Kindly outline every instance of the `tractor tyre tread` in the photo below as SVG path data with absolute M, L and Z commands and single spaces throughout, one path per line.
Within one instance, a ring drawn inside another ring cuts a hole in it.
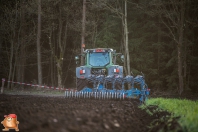
M 86 79 L 83 79 L 77 78 L 76 82 L 77 80 L 77 85 L 76 83 L 77 87 L 78 92 L 79 91 L 86 87 L 87 86 L 87 82 Z

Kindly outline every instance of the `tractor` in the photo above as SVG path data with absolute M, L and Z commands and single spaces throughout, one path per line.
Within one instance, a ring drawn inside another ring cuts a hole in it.
M 83 58 L 84 65 L 77 67 L 76 68 L 76 85 L 77 91 L 74 92 L 70 91 L 66 91 L 65 93 L 65 97 L 69 98 L 70 97 L 82 98 L 80 97 L 88 98 L 92 98 L 92 97 L 101 99 L 110 98 L 120 99 L 138 97 L 141 102 L 144 102 L 147 98 L 149 94 L 150 89 L 149 91 L 147 84 L 145 82 L 144 75 L 138 75 L 135 77 L 131 75 L 123 76 L 123 66 L 117 65 L 116 61 L 119 56 L 122 63 L 124 60 L 124 55 L 115 52 L 117 51 L 110 48 L 97 48 L 95 49 L 88 49 L 84 50 L 83 54 L 82 54 L 75 56 L 75 58 L 76 64 L 80 64 L 80 57 L 84 57 Z M 138 84 L 139 88 L 135 88 Z M 127 89 L 126 86 L 131 86 Z

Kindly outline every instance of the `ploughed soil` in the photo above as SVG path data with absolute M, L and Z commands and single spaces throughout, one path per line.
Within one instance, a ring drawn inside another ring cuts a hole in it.
M 166 131 L 182 131 L 181 128 L 177 122 L 177 119 L 171 119 L 171 122 L 169 116 L 170 114 L 164 111 L 160 111 L 153 113 L 153 111 L 156 110 L 155 106 L 152 106 L 145 110 L 139 109 L 139 101 L 134 99 L 118 100 L 114 100 L 82 99 L 70 99 L 59 96 L 18 95 L 14 95 L 2 94 L 0 97 L 0 120 L 3 121 L 4 119 L 4 115 L 11 114 L 11 113 L 16 114 L 19 122 L 19 131 L 24 132 L 150 132 L 156 132 L 161 130 Z M 2 124 L 0 124 L 0 129 L 4 128 Z M 150 110 L 153 114 L 149 114 Z

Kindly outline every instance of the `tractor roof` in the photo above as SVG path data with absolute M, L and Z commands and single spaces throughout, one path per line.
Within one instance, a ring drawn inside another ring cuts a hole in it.
M 90 52 L 113 52 L 114 50 L 110 48 L 97 48 L 93 49 L 87 49 L 84 51 L 85 53 Z

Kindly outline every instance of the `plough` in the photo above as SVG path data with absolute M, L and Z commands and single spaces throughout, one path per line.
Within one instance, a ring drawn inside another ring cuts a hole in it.
M 146 84 L 145 85 L 144 77 L 139 75 L 134 78 L 133 76 L 127 76 L 124 78 L 119 78 L 120 84 L 121 82 L 122 84 L 122 89 L 115 89 L 115 87 L 114 87 L 111 89 L 106 88 L 105 85 L 105 81 L 109 79 L 109 77 L 100 76 L 94 77 L 96 78 L 92 81 L 95 81 L 100 78 L 100 79 L 103 78 L 104 82 L 102 82 L 100 81 L 95 88 L 90 88 L 86 87 L 79 91 L 65 91 L 65 97 L 68 98 L 74 98 L 72 97 L 79 98 L 86 98 L 105 99 L 118 99 L 123 100 L 126 98 L 139 98 L 140 102 L 144 103 L 143 102 L 148 99 L 148 97 L 150 90 Z M 124 85 L 125 83 L 130 84 L 131 88 L 129 90 L 125 90 L 124 87 Z M 134 87 L 134 84 L 138 84 L 140 85 L 140 89 Z M 115 80 L 119 79 L 116 76 L 114 80 Z M 112 81 L 114 82 L 113 86 L 114 85 L 116 81 Z M 92 78 L 93 80 L 93 77 Z

